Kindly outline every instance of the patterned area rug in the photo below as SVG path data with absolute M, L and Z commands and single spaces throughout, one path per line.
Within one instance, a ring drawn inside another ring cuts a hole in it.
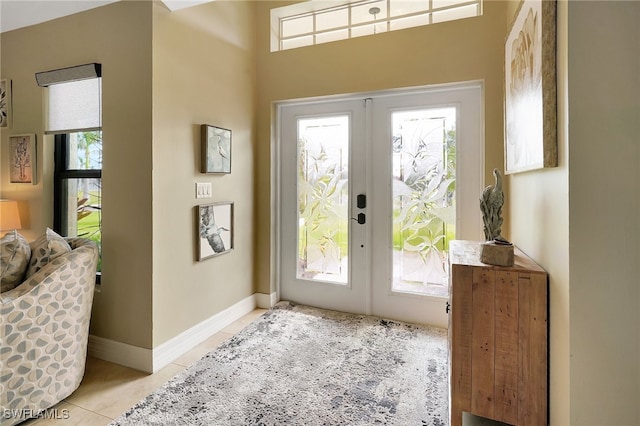
M 395 425 L 401 426 L 444 425 L 448 424 L 448 379 L 446 330 L 318 309 L 281 301 L 251 325 L 184 371 L 115 420 L 110 425 Z

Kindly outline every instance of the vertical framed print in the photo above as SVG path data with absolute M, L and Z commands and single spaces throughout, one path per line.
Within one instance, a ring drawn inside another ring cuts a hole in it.
M 506 174 L 557 166 L 556 60 L 556 0 L 525 0 L 521 4 L 505 43 L 505 170 Z
M 11 109 L 12 105 L 11 98 L 11 80 L 7 79 L 0 79 L 0 127 L 4 128 L 9 127 L 9 123 L 11 118 Z
M 36 134 L 23 134 L 21 135 L 13 135 L 9 136 L 10 154 L 9 158 L 10 164 L 10 183 L 27 183 L 36 184 Z
M 212 257 L 227 253 L 234 248 L 233 210 L 234 206 L 234 202 L 222 202 L 210 204 L 202 205 L 196 207 L 198 237 L 198 259 L 199 261 Z
M 231 173 L 231 130 L 211 125 L 203 124 L 201 127 L 201 173 Z

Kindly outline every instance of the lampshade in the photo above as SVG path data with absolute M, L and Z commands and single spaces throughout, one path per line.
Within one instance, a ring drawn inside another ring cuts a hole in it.
M 0 231 L 5 231 L 17 229 L 21 229 L 21 225 L 17 201 L 9 200 L 0 200 Z

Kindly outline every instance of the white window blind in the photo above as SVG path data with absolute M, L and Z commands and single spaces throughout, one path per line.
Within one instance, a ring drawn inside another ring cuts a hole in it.
M 92 79 L 55 84 L 48 87 L 47 102 L 47 114 L 46 133 L 68 133 L 83 130 L 101 130 L 101 77 Z
M 101 68 L 99 64 L 90 64 L 35 74 L 39 85 L 47 87 L 45 91 L 45 115 L 46 119 L 45 128 L 45 133 L 50 134 L 84 131 L 101 130 Z

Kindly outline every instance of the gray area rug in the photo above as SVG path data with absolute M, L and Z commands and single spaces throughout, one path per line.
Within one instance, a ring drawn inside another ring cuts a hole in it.
M 115 425 L 390 425 L 448 425 L 448 378 L 446 330 L 385 320 L 379 318 L 328 311 L 281 301 L 248 327 L 181 373 L 110 424 Z

